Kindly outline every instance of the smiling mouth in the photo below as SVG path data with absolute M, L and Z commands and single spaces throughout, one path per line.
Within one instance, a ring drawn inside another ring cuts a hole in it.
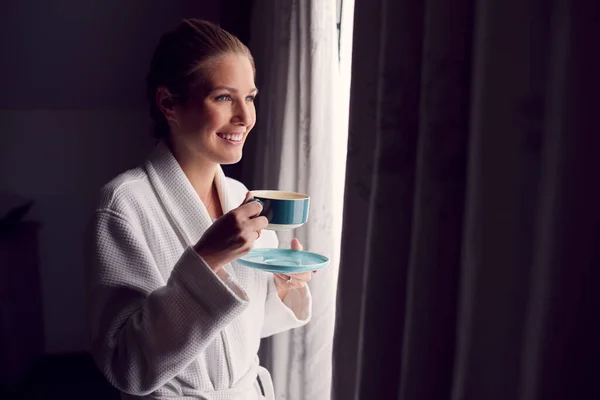
M 228 141 L 233 142 L 241 142 L 243 138 L 244 134 L 242 133 L 223 133 L 217 132 L 217 135 L 221 138 Z

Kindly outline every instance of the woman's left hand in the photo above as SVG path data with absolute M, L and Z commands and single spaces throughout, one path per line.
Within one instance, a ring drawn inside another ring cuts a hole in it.
M 295 289 L 304 287 L 311 280 L 312 276 L 312 272 L 303 272 L 305 273 L 293 274 L 282 274 L 276 273 L 274 274 L 275 284 L 279 297 L 283 300 L 288 293 L 290 289 Z M 303 250 L 303 246 L 297 239 L 293 239 L 291 243 L 291 248 L 294 250 Z

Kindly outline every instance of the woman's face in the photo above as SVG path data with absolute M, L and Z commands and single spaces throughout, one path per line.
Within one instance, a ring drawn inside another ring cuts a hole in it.
M 242 158 L 242 149 L 247 136 L 255 124 L 256 114 L 254 101 L 257 91 L 254 82 L 254 72 L 251 64 L 247 56 L 234 54 L 220 57 L 211 66 L 209 70 L 205 71 L 206 85 L 191 92 L 188 100 L 183 104 L 173 107 L 176 123 L 171 124 L 171 139 L 177 147 L 215 164 L 230 164 L 237 163 Z

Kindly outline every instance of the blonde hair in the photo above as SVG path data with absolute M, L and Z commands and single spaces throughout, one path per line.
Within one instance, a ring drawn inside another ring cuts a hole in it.
M 254 70 L 255 68 L 253 58 L 249 50 L 238 38 L 211 22 L 200 19 L 184 19 L 175 29 L 164 34 L 161 38 L 154 52 L 146 82 L 147 86 L 147 97 L 150 107 L 150 115 L 154 123 L 154 137 L 161 138 L 167 136 L 169 132 L 169 126 L 163 114 L 156 104 L 156 91 L 161 86 L 166 87 L 179 102 L 186 102 L 192 87 L 203 83 L 206 78 L 206 72 L 219 57 L 229 54 L 240 54 L 248 57 Z

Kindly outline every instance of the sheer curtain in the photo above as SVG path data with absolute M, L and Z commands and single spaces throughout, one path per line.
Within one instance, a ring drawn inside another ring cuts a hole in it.
M 348 157 L 338 309 L 335 346 L 335 399 L 466 400 L 599 400 L 600 328 L 600 192 L 598 188 L 600 129 L 598 109 L 600 59 L 597 50 L 600 33 L 600 2 L 581 0 L 356 0 Z
M 309 194 L 311 198 L 311 209 L 308 223 L 294 232 L 285 232 L 278 234 L 282 247 L 289 247 L 292 238 L 297 236 L 307 250 L 327 255 L 331 260 L 331 265 L 314 276 L 310 285 L 314 302 L 312 319 L 308 326 L 281 334 L 263 342 L 261 350 L 262 362 L 272 371 L 277 399 L 329 400 L 331 388 L 333 335 L 335 321 L 337 280 L 339 267 L 347 130 L 349 86 L 348 64 L 340 65 L 338 42 L 336 0 L 307 0 L 299 1 L 255 0 L 252 17 L 250 47 L 255 58 L 257 69 L 257 82 L 260 92 L 257 102 L 257 124 L 247 144 L 242 179 L 252 188 L 291 190 Z M 348 60 L 349 51 L 346 42 L 343 49 L 344 61 Z

